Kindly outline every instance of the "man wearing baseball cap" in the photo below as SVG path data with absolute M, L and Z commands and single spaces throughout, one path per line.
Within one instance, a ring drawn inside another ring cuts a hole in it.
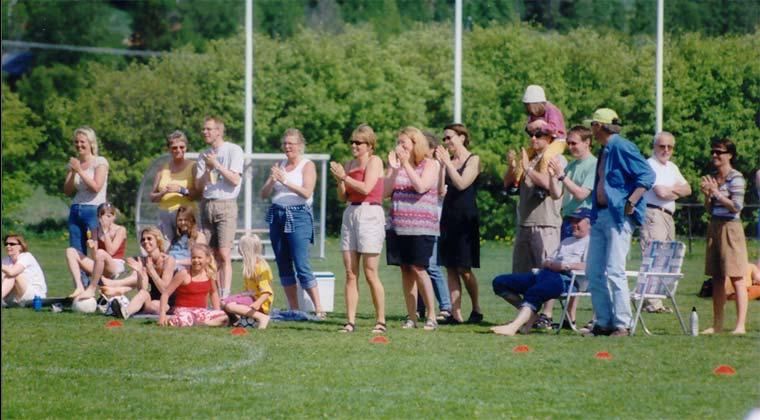
M 498 275 L 492 282 L 494 293 L 501 297 L 514 306 L 519 309 L 516 319 L 511 323 L 491 328 L 494 333 L 504 335 L 515 335 L 521 327 L 528 326 L 523 330 L 527 333 L 538 318 L 538 312 L 543 304 L 548 300 L 557 298 L 567 289 L 571 280 L 572 270 L 582 270 L 586 269 L 587 252 L 589 245 L 589 236 L 591 211 L 587 208 L 579 208 L 571 216 L 571 220 L 573 235 L 563 240 L 554 255 L 543 262 L 541 269 L 530 272 Z
M 646 201 L 642 195 L 654 185 L 655 174 L 636 146 L 620 135 L 621 127 L 620 118 L 613 109 L 601 108 L 594 112 L 590 123 L 593 136 L 603 146 L 599 153 L 592 200 L 591 220 L 593 224 L 587 262 L 587 274 L 596 320 L 594 327 L 585 334 L 594 335 L 628 336 L 632 316 L 628 285 L 625 270 L 626 258 L 629 251 L 634 225 L 641 225 L 644 220 Z

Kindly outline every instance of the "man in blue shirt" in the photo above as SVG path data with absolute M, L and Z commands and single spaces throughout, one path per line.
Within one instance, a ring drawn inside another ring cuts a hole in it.
M 592 192 L 592 220 L 593 224 L 587 262 L 587 274 L 596 320 L 593 329 L 584 333 L 593 335 L 628 336 L 632 316 L 628 285 L 625 273 L 626 257 L 630 248 L 631 236 L 634 224 L 641 225 L 644 219 L 646 205 L 643 194 L 654 185 L 655 174 L 636 146 L 628 140 L 619 135 L 621 128 L 620 120 L 616 112 L 606 107 L 595 111 L 590 122 L 592 133 L 602 146 L 598 159 L 594 188 Z

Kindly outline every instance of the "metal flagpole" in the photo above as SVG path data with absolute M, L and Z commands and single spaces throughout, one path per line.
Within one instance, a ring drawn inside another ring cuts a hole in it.
M 454 79 L 454 114 L 453 123 L 461 123 L 461 101 L 462 97 L 461 90 L 462 64 L 462 0 L 456 0 L 455 5 L 455 24 Z
M 246 44 L 245 55 L 246 59 L 245 68 L 245 129 L 244 133 L 245 139 L 245 146 L 244 151 L 247 155 L 252 153 L 253 120 L 252 116 L 253 110 L 252 94 L 253 74 L 253 9 L 252 0 L 246 0 L 246 13 L 245 17 L 246 35 Z M 252 201 L 253 197 L 252 188 L 252 173 L 253 167 L 250 160 L 246 159 L 248 165 L 245 171 L 244 194 L 244 226 L 246 231 L 250 231 L 252 227 Z
M 656 121 L 655 134 L 662 131 L 663 92 L 663 54 L 664 10 L 664 0 L 657 0 L 657 34 L 656 57 Z

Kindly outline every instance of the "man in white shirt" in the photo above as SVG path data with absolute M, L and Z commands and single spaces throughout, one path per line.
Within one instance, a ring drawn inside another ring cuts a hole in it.
M 205 142 L 211 147 L 201 153 L 198 159 L 196 169 L 196 191 L 202 191 L 200 215 L 201 224 L 210 247 L 215 251 L 219 275 L 218 279 L 221 298 L 229 294 L 232 279 L 231 252 L 237 226 L 237 198 L 239 194 L 244 163 L 244 156 L 242 148 L 236 144 L 224 141 L 224 123 L 219 117 L 206 117 L 202 132 Z
M 675 140 L 673 134 L 663 131 L 654 136 L 653 146 L 654 154 L 647 161 L 657 176 L 653 187 L 644 194 L 647 204 L 645 220 L 640 229 L 640 242 L 642 253 L 650 242 L 654 240 L 667 241 L 675 240 L 675 227 L 673 217 L 676 208 L 674 200 L 691 195 L 691 188 L 676 165 L 670 161 L 674 150 Z M 663 305 L 660 299 L 649 299 L 646 303 L 644 310 L 648 312 L 672 312 Z

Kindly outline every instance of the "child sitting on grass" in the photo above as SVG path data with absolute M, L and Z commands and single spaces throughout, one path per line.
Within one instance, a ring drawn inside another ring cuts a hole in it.
M 257 328 L 266 329 L 270 318 L 269 314 L 273 300 L 273 292 L 271 284 L 273 276 L 270 268 L 262 254 L 262 244 L 258 235 L 253 234 L 242 237 L 239 242 L 238 249 L 243 258 L 243 278 L 245 291 L 227 298 L 223 302 L 223 308 L 231 317 L 244 316 L 251 318 L 258 322 Z
M 167 289 L 163 290 L 161 295 L 159 317 L 158 324 L 162 326 L 189 327 L 194 325 L 217 326 L 227 325 L 228 318 L 225 312 L 220 309 L 220 301 L 215 280 L 217 272 L 211 250 L 206 244 L 195 244 L 191 249 L 191 266 L 189 272 L 181 269 L 173 278 Z M 169 298 L 176 290 L 174 315 L 168 317 Z M 209 300 L 213 309 L 207 309 Z

